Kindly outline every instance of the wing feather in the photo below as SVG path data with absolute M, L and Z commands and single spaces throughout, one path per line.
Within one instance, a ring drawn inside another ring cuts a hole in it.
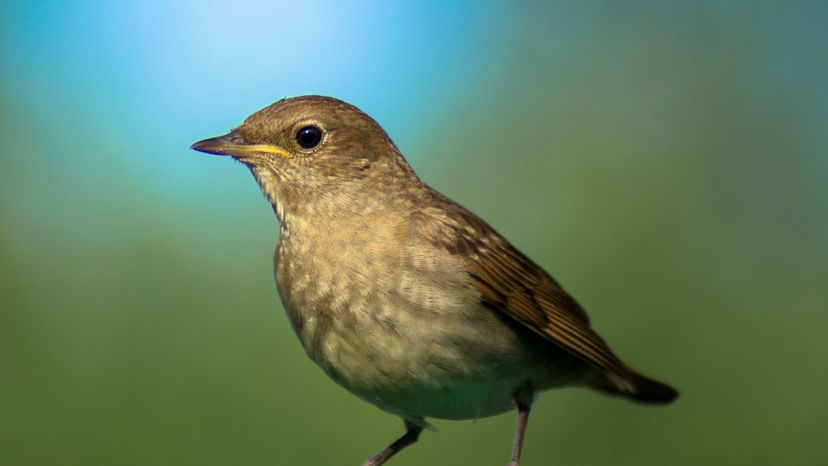
M 444 206 L 421 209 L 414 214 L 414 225 L 418 236 L 447 251 L 467 258 L 472 283 L 488 306 L 515 319 L 542 336 L 603 371 L 611 378 L 622 384 L 630 377 L 631 372 L 612 352 L 606 343 L 591 327 L 586 313 L 576 301 L 550 276 L 527 257 L 511 245 L 486 223 L 461 207 L 453 203 Z

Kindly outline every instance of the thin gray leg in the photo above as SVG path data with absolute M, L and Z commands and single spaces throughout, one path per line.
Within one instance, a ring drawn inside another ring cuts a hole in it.
M 517 423 L 511 460 L 506 466 L 520 466 L 520 458 L 529 415 L 531 407 L 532 395 L 516 398 L 516 402 L 518 411 Z
M 383 464 L 393 456 L 404 448 L 416 442 L 423 428 L 404 419 L 406 429 L 406 433 L 404 434 L 390 445 L 363 463 L 363 466 L 379 466 Z

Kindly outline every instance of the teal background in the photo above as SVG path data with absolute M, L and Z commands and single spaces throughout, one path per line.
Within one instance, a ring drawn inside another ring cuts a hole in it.
M 423 179 L 479 214 L 559 279 L 590 313 L 595 326 L 629 363 L 680 387 L 682 398 L 669 408 L 646 408 L 575 388 L 542 394 L 530 419 L 524 465 L 816 465 L 828 458 L 824 437 L 828 411 L 828 13 L 825 2 L 589 2 L 519 3 L 173 2 L 3 2 L 0 6 L 0 466 L 356 465 L 401 433 L 401 422 L 341 390 L 305 357 L 283 314 L 272 282 L 271 255 L 278 232 L 276 220 L 249 174 L 240 165 L 187 150 L 192 141 L 224 133 L 254 111 L 284 96 L 318 93 L 340 97 L 362 108 L 385 127 Z M 511 448 L 514 414 L 472 422 L 434 421 L 439 429 L 390 462 L 394 465 L 505 465 Z

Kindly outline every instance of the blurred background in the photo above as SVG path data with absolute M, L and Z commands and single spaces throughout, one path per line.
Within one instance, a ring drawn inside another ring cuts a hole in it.
M 241 165 L 188 150 L 191 142 L 226 132 L 254 111 L 285 96 L 315 93 L 336 96 L 360 107 L 382 123 L 423 179 L 483 217 L 553 274 L 589 310 L 595 326 L 630 364 L 676 385 L 684 396 L 670 408 L 647 408 L 574 388 L 543 394 L 532 412 L 524 465 L 815 465 L 828 457 L 824 436 L 828 415 L 828 33 L 828 8 L 824 2 L 557 2 L 547 5 L 512 2 L 323 3 L 285 2 L 29 2 L 5 0 L 0 12 L 0 466 L 356 465 L 402 433 L 401 422 L 352 396 L 327 379 L 305 356 L 286 320 L 273 285 L 271 255 L 279 232 L 276 220 L 249 173 Z M 392 465 L 502 465 L 510 455 L 514 413 L 474 422 L 433 421 L 440 430 L 394 459 Z

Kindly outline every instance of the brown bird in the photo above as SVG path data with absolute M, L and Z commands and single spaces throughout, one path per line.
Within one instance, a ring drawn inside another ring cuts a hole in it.
M 531 402 L 539 391 L 566 386 L 583 386 L 644 403 L 665 404 L 678 397 L 673 388 L 638 374 L 618 358 L 592 328 L 584 310 L 551 276 L 509 243 L 486 222 L 421 181 L 380 125 L 356 107 L 329 97 L 305 96 L 281 100 L 251 115 L 227 135 L 197 142 L 191 149 L 235 158 L 249 168 L 279 218 L 281 233 L 274 259 L 276 284 L 285 309 L 306 353 L 335 381 L 364 400 L 404 420 L 407 433 L 365 462 L 363 466 L 378 466 L 418 438 L 426 423 L 425 418 L 474 419 L 499 414 L 517 407 L 518 420 L 510 466 L 518 465 Z

